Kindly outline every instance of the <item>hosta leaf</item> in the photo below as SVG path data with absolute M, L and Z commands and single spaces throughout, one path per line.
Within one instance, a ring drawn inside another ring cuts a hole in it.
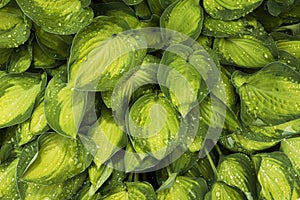
M 64 75 L 66 74 L 58 74 L 50 80 L 46 89 L 45 96 L 45 112 L 46 118 L 48 123 L 51 128 L 59 133 L 69 137 L 76 138 L 79 126 L 83 116 L 86 102 L 86 92 L 78 91 L 63 81 L 65 80 Z
M 296 138 L 291 138 L 281 141 L 281 151 L 282 151 L 287 155 L 291 162 L 295 170 L 299 177 L 300 175 L 300 151 L 300 137 L 294 137 Z
M 271 37 L 267 36 L 264 39 L 256 37 L 252 35 L 244 35 L 237 37 L 217 38 L 214 42 L 214 49 L 220 57 L 220 62 L 223 64 L 227 64 L 234 65 L 239 67 L 248 68 L 260 68 L 273 61 L 275 61 L 276 47 L 274 42 Z
M 18 189 L 21 197 L 23 199 L 29 200 L 44 199 L 52 200 L 57 199 L 71 199 L 77 192 L 82 186 L 84 182 L 86 177 L 86 173 L 82 173 L 61 183 L 45 185 L 41 184 L 19 181 L 18 185 Z
M 150 93 L 145 95 L 141 97 L 136 101 L 135 101 L 130 110 L 128 117 L 128 129 L 131 139 L 133 146 L 137 153 L 147 153 L 152 156 L 159 160 L 163 158 L 174 149 L 177 144 L 179 135 L 179 130 L 180 122 L 179 117 L 174 108 L 170 103 L 161 93 L 159 94 Z
M 160 2 L 161 1 L 153 0 L 147 0 L 147 2 L 152 13 L 160 16 L 164 10 Z
M 266 139 L 264 135 L 261 135 L 260 133 L 249 131 L 251 130 L 239 130 L 231 134 L 225 135 L 220 137 L 220 140 L 221 144 L 232 151 L 237 152 L 242 152 L 244 153 L 251 154 L 257 151 L 265 150 L 276 145 L 276 144 L 280 142 L 280 140 L 270 139 Z
M 97 147 L 97 152 L 94 156 L 94 161 L 98 167 L 106 161 L 114 154 L 122 148 L 126 146 L 127 141 L 127 137 L 125 132 L 124 134 L 122 127 L 121 127 L 116 123 L 112 114 L 109 110 L 105 110 L 103 109 L 101 113 L 102 113 L 100 119 L 93 125 L 91 127 L 89 131 L 88 135 L 95 143 Z
M 215 65 L 212 61 L 208 53 L 201 47 L 197 45 L 193 47 L 189 47 L 184 45 L 179 44 L 177 45 L 172 45 L 171 47 L 167 48 L 161 60 L 161 64 L 159 68 L 157 77 L 158 81 L 161 86 L 163 92 L 172 102 L 176 106 L 180 113 L 184 116 L 194 107 L 198 104 L 197 100 L 201 101 L 207 94 L 209 89 L 215 86 L 219 78 L 217 73 L 214 69 Z
M 173 3 L 165 9 L 160 19 L 160 25 L 162 28 L 169 29 L 182 33 L 192 38 L 192 39 L 196 39 L 199 35 L 201 31 L 204 17 L 203 15 L 203 11 L 199 4 L 199 0 L 179 0 Z M 180 42 L 185 38 L 172 38 L 172 35 L 166 37 L 171 37 L 170 40 L 174 42 Z M 168 31 L 166 34 L 169 35 Z
M 12 1 L 9 4 L 4 7 L 0 8 L 0 48 L 8 48 L 17 47 L 21 44 L 22 44 L 29 38 L 31 25 L 31 21 L 26 17 L 18 6 Z
M 19 142 L 19 145 L 22 145 L 32 140 L 36 136 L 45 132 L 49 130 L 49 126 L 48 126 L 44 110 L 44 101 L 42 98 L 36 105 L 34 109 L 30 118 L 24 122 L 18 125 L 17 133 L 17 137 Z
M 120 0 L 119 2 L 115 2 L 103 3 L 92 4 L 92 6 L 96 16 L 104 16 L 102 15 L 109 16 L 120 17 L 124 20 L 126 21 L 130 28 L 135 28 L 138 24 L 139 22 L 137 17 L 134 11 L 131 7 L 128 6 Z
M 300 107 L 298 104 L 300 96 L 300 75 L 285 64 L 278 62 L 273 62 L 256 73 L 251 75 L 236 71 L 232 76 L 232 79 L 238 91 L 241 101 L 241 117 L 244 123 L 251 125 L 266 126 L 277 125 L 300 117 Z
M 89 190 L 89 194 L 90 196 L 95 194 L 95 193 L 105 182 L 110 176 L 112 174 L 113 170 L 113 168 L 112 168 L 106 164 L 102 165 L 99 167 L 98 167 L 94 164 L 93 164 L 89 167 L 88 171 L 89 175 L 89 180 L 91 181 L 91 185 Z
M 255 186 L 256 182 L 256 176 L 253 164 L 249 157 L 244 154 L 238 153 L 234 153 L 236 154 L 231 154 L 223 158 L 219 164 L 218 165 L 218 176 L 219 180 L 224 182 L 229 185 L 232 186 L 238 187 L 241 191 L 243 191 L 248 198 L 249 199 L 257 199 L 256 188 Z
M 126 186 L 126 190 L 122 189 L 124 190 L 119 189 L 120 191 L 115 192 L 104 198 L 102 199 L 107 200 L 127 200 L 131 199 L 150 200 L 155 200 L 156 198 L 155 192 L 153 188 L 150 183 L 144 182 L 125 182 Z
M 204 199 L 207 200 L 245 200 L 247 199 L 245 195 L 244 195 L 242 191 L 235 187 L 230 186 L 225 183 L 221 181 L 218 181 L 214 183 L 211 190 L 206 194 Z
M 132 97 L 136 91 L 143 86 L 149 84 L 153 84 L 157 83 L 157 77 L 158 63 L 156 61 L 151 64 L 143 64 L 139 67 L 137 67 L 129 71 L 120 79 L 118 83 L 115 87 L 112 93 L 111 104 L 115 119 L 119 125 L 125 125 L 125 116 L 128 111 L 129 107 L 129 103 Z M 145 88 L 143 88 L 141 94 L 144 94 Z
M 0 128 L 14 125 L 23 122 L 29 118 L 34 107 L 35 101 L 37 96 L 44 87 L 45 81 L 45 74 L 37 74 L 23 73 L 21 74 L 6 74 L 0 78 L 0 108 L 2 115 L 0 118 Z
M 16 159 L 9 163 L 4 163 L 0 165 L 0 183 L 1 181 L 0 190 L 0 198 L 3 199 L 18 199 L 19 197 L 18 191 L 17 187 L 16 170 L 18 162 L 18 159 Z
M 14 49 L 12 48 L 0 48 L 0 55 L 1 53 L 0 62 L 0 67 L 2 70 L 2 66 L 6 66 L 6 64 L 8 64 L 10 57 Z
M 18 164 L 18 168 L 17 175 L 21 180 L 41 184 L 46 184 L 61 183 L 74 176 L 82 172 L 91 164 L 92 160 L 92 156 L 88 153 L 83 145 L 79 139 L 72 139 L 64 137 L 59 134 L 55 133 L 47 133 L 42 135 L 36 140 L 29 144 L 25 146 L 20 156 L 20 160 Z
M 4 7 L 4 6 L 10 2 L 10 0 L 0 0 L 0 8 Z
M 46 55 L 53 59 L 63 60 L 67 58 L 69 55 L 69 51 L 73 37 L 69 35 L 61 35 L 50 33 L 45 31 L 41 28 L 37 26 L 34 26 L 35 33 L 37 42 Z
M 131 32 L 119 33 L 125 30 L 126 24 L 122 19 L 118 18 L 102 16 L 95 18 L 91 24 L 80 31 L 75 37 L 71 51 L 71 57 L 69 61 L 69 72 L 70 70 L 69 78 L 72 84 L 74 84 L 76 88 L 87 90 L 95 90 L 99 91 L 112 90 L 117 82 L 123 74 L 129 70 L 129 69 L 139 65 L 146 52 L 147 45 L 142 37 L 141 37 L 135 32 Z
M 272 15 L 275 16 L 277 16 L 290 10 L 294 5 L 297 1 L 293 0 L 287 0 L 283 1 L 277 0 L 268 0 L 267 3 L 268 12 Z
M 39 26 L 48 32 L 65 35 L 72 34 L 76 33 L 83 27 L 89 24 L 93 17 L 93 13 L 92 9 L 87 6 L 84 2 L 85 1 L 75 0 L 68 1 L 66 0 L 52 1 L 48 2 L 37 0 L 17 0 L 18 4 L 24 13 Z
M 164 190 L 159 191 L 157 194 L 157 199 L 159 200 L 178 199 L 184 200 L 197 199 L 203 199 L 205 195 L 206 192 L 208 192 L 208 187 L 207 189 L 206 181 L 202 178 L 194 178 L 181 176 L 177 176 L 175 181 L 172 187 Z
M 20 73 L 24 72 L 30 67 L 32 60 L 32 50 L 31 46 L 27 45 L 20 45 L 11 55 L 10 62 L 8 66 L 8 71 L 14 73 Z
M 228 21 L 224 21 L 219 19 L 215 19 L 209 16 L 205 16 L 203 24 L 203 27 L 202 34 L 207 36 L 220 37 L 237 36 L 237 35 L 250 33 L 254 30 L 253 29 L 257 28 L 258 24 L 257 20 L 254 18 L 247 17 L 238 19 L 236 20 Z
M 122 0 L 128 5 L 136 5 L 142 2 L 144 0 Z
M 54 68 L 59 66 L 62 65 L 62 61 L 57 60 L 49 57 L 41 48 L 37 41 L 35 39 L 32 43 L 32 56 L 33 58 L 32 62 L 32 66 L 35 68 L 40 68 L 45 69 L 50 68 Z
M 291 163 L 288 158 L 284 153 L 280 152 L 273 152 L 271 153 L 265 153 L 257 154 L 252 157 L 256 170 L 258 180 L 259 196 L 260 199 L 290 199 L 292 195 L 292 191 L 294 187 L 294 172 Z
M 217 0 L 204 0 L 203 4 L 204 6 L 205 11 L 212 17 L 216 19 L 226 20 L 225 21 L 237 19 L 246 15 L 251 12 L 259 6 L 263 1 L 264 0 L 255 0 L 251 1 L 245 0 L 239 0 L 235 1 L 233 0 L 229 1 Z
M 141 18 L 144 19 L 150 19 L 152 14 L 146 1 L 142 1 L 142 2 L 136 5 L 135 7 L 136 15 Z
M 129 172 L 142 171 L 146 169 L 150 168 L 158 164 L 159 162 L 160 161 L 156 159 L 151 156 L 147 155 L 149 154 L 139 152 L 139 153 L 136 152 L 131 143 L 128 143 L 126 147 L 126 149 L 124 157 L 125 172 Z
M 296 40 L 280 40 L 276 41 L 276 44 L 279 50 L 282 50 L 287 52 L 291 54 L 297 58 L 300 58 L 300 52 L 299 54 L 300 48 L 300 39 Z

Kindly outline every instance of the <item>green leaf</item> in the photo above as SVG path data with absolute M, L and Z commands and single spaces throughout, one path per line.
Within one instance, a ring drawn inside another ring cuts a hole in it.
M 299 54 L 300 48 L 300 39 L 295 39 L 293 40 L 278 40 L 277 39 L 276 44 L 279 50 L 285 51 L 289 53 L 299 59 L 300 57 L 300 52 Z
M 125 132 L 124 134 L 122 127 L 121 127 L 116 123 L 112 114 L 109 110 L 107 110 L 103 109 L 99 120 L 93 125 L 91 127 L 89 130 L 88 135 L 95 143 L 97 147 L 97 152 L 94 156 L 94 160 L 95 164 L 99 167 L 119 150 L 126 146 L 127 140 L 127 136 Z
M 130 69 L 139 65 L 146 52 L 147 45 L 142 37 L 138 36 L 138 32 L 129 32 L 119 33 L 125 30 L 126 24 L 122 19 L 103 16 L 95 18 L 91 24 L 83 29 L 75 36 L 71 50 L 71 57 L 69 61 L 69 81 L 77 88 L 85 90 L 101 91 L 112 90 L 122 75 Z
M 228 1 L 218 0 L 204 0 L 203 3 L 204 8 L 207 13 L 212 17 L 216 19 L 218 19 L 226 21 L 237 19 L 246 15 L 251 12 L 259 6 L 263 1 L 264 0 L 255 0 L 251 1 L 245 0 L 232 0 Z
M 74 176 L 82 172 L 91 164 L 92 160 L 92 156 L 88 153 L 83 145 L 80 140 L 76 139 L 71 139 L 52 132 L 41 135 L 38 139 L 26 145 L 23 150 L 20 156 L 20 160 L 18 164 L 17 176 L 22 180 L 39 184 L 48 184 L 61 183 Z
M 7 5 L 1 8 L 0 9 L 0 48 L 10 48 L 17 47 L 25 42 L 29 38 L 31 25 L 31 21 L 26 17 L 18 6 L 12 1 Z
M 217 38 L 214 42 L 214 50 L 218 53 L 221 64 L 226 64 L 233 65 L 244 68 L 261 68 L 271 62 L 275 61 L 276 53 L 276 47 L 274 42 L 270 36 L 266 35 L 263 38 L 252 35 L 244 34 L 246 35 L 228 37 L 226 38 Z
M 106 164 L 102 165 L 99 167 L 98 167 L 94 164 L 93 164 L 89 167 L 88 171 L 89 175 L 89 179 L 91 182 L 91 186 L 89 190 L 89 195 L 91 196 L 95 194 L 98 189 L 102 186 L 111 175 L 113 171 L 113 168 L 112 168 Z
M 225 183 L 221 181 L 218 181 L 214 183 L 211 190 L 206 194 L 204 199 L 207 200 L 247 200 L 246 196 L 244 195 L 242 191 L 235 187 L 230 186 Z
M 86 173 L 82 173 L 61 183 L 51 184 L 46 185 L 40 184 L 21 181 L 18 182 L 18 188 L 20 195 L 22 199 L 30 200 L 43 199 L 69 199 L 73 198 L 73 197 L 81 187 L 84 182 L 86 177 Z
M 92 20 L 93 16 L 93 12 L 91 8 L 84 4 L 84 1 L 76 0 L 70 0 L 53 1 L 47 2 L 39 0 L 17 0 L 18 4 L 24 13 L 40 27 L 48 32 L 58 34 L 66 35 L 73 34 L 77 32 L 82 28 L 89 24 Z
M 1 181 L 0 190 L 0 198 L 3 199 L 12 199 L 16 198 L 16 199 L 20 198 L 19 196 L 17 187 L 16 170 L 18 162 L 18 159 L 16 159 L 9 163 L 4 163 L 0 165 L 0 183 Z
M 152 14 L 146 1 L 142 1 L 142 2 L 136 5 L 135 6 L 136 15 L 140 18 L 145 19 L 150 19 Z
M 130 7 L 124 3 L 120 0 L 119 2 L 99 3 L 95 4 L 97 3 L 92 4 L 92 6 L 96 16 L 111 16 L 119 18 L 121 18 L 126 21 L 129 26 L 129 27 L 134 29 L 138 25 L 139 21 L 136 15 L 134 10 Z
M 222 181 L 227 184 L 234 187 L 238 187 L 241 191 L 243 191 L 248 198 L 249 199 L 257 199 L 256 189 L 255 184 L 256 186 L 256 176 L 253 164 L 249 157 L 244 154 L 238 153 L 234 153 L 236 154 L 231 154 L 222 158 L 219 164 L 217 169 L 218 173 L 218 177 L 220 181 Z
M 122 0 L 128 5 L 136 5 L 142 2 L 144 0 Z
M 268 126 L 277 125 L 300 117 L 300 107 L 298 104 L 300 96 L 300 75 L 288 66 L 279 62 L 275 62 L 268 65 L 256 73 L 252 74 L 247 74 L 237 71 L 232 76 L 232 80 L 238 92 L 241 99 L 241 118 L 244 123 L 249 125 Z
M 165 9 L 160 19 L 160 25 L 162 28 L 169 29 L 179 32 L 188 36 L 192 38 L 192 39 L 196 39 L 200 34 L 202 27 L 204 17 L 203 14 L 203 10 L 200 6 L 199 4 L 199 0 L 178 0 L 173 3 Z M 171 37 L 171 38 L 167 40 L 170 40 L 176 43 L 176 42 L 180 42 L 185 38 L 172 38 L 172 35 L 166 37 Z M 166 32 L 167 36 L 171 33 Z
M 153 0 L 147 0 L 147 2 L 152 13 L 160 16 L 164 10 L 160 2 L 161 1 Z
M 0 8 L 4 7 L 4 6 L 10 2 L 10 0 L 0 0 Z
M 158 70 L 157 77 L 159 83 L 161 87 L 164 94 L 171 100 L 173 105 L 178 109 L 182 116 L 186 116 L 192 108 L 196 106 L 198 102 L 198 97 L 201 98 L 200 96 L 205 96 L 208 92 L 207 87 L 203 81 L 207 79 L 211 63 L 207 60 L 206 53 L 204 49 L 194 49 L 184 45 L 174 45 L 166 49 L 161 60 L 161 65 Z
M 268 0 L 267 3 L 268 12 L 272 15 L 275 16 L 277 16 L 290 10 L 297 2 L 298 1 L 292 0 L 287 0 L 283 1 L 277 0 Z
M 60 35 L 47 32 L 41 28 L 36 25 L 34 27 L 36 39 L 43 52 L 48 56 L 53 59 L 62 60 L 66 59 L 69 55 L 69 51 L 73 37 L 69 35 Z
M 24 72 L 31 66 L 32 58 L 32 50 L 31 46 L 27 45 L 20 45 L 11 55 L 10 62 L 8 66 L 8 71 L 12 73 L 20 73 Z
M 135 101 L 130 110 L 127 121 L 129 134 L 131 135 L 131 139 L 133 146 L 137 153 L 147 153 L 152 156 L 159 160 L 163 159 L 163 158 L 173 150 L 177 144 L 179 135 L 179 128 L 180 124 L 179 117 L 174 108 L 166 98 L 161 94 L 155 94 L 151 93 L 145 95 L 141 97 L 136 101 Z
M 172 187 L 167 189 L 162 190 L 157 193 L 157 199 L 160 200 L 174 199 L 174 197 L 177 199 L 185 200 L 194 199 L 203 199 L 205 195 L 206 192 L 208 192 L 208 187 L 207 189 L 206 181 L 202 178 L 194 178 L 181 176 L 177 176 Z
M 251 154 L 255 152 L 265 150 L 270 148 L 274 146 L 278 143 L 280 142 L 280 140 L 270 139 L 271 138 L 267 139 L 266 138 L 265 136 L 260 134 L 260 132 L 253 132 L 249 130 L 245 129 L 247 130 L 239 130 L 230 134 L 221 136 L 220 139 L 221 144 L 227 148 L 234 152 L 241 152 L 249 154 Z
M 292 193 L 294 186 L 294 172 L 290 161 L 288 157 L 284 153 L 275 151 L 271 153 L 265 153 L 257 154 L 252 157 L 256 170 L 258 182 L 259 194 L 259 199 L 291 199 Z
M 125 200 L 130 199 L 149 200 L 156 200 L 156 197 L 155 192 L 153 188 L 150 183 L 144 182 L 125 182 L 126 186 L 126 190 L 123 189 L 123 190 L 115 192 L 104 198 L 102 199 L 107 200 Z
M 32 62 L 32 66 L 35 68 L 43 68 L 41 69 L 53 68 L 57 67 L 61 65 L 63 61 L 58 60 L 51 58 L 42 50 L 40 46 L 36 40 L 33 40 L 32 45 L 32 55 L 33 59 Z
M 293 137 L 295 138 L 291 138 L 284 140 L 281 141 L 281 145 L 280 147 L 281 151 L 287 155 L 291 162 L 294 168 L 299 177 L 300 175 L 300 159 L 299 155 L 300 147 L 300 137 Z
M 22 145 L 29 142 L 30 141 L 35 138 L 35 136 L 39 135 L 49 130 L 49 126 L 48 126 L 44 110 L 44 102 L 43 97 L 35 106 L 35 107 L 30 118 L 24 122 L 20 124 L 18 124 L 17 135 L 19 145 Z
M 23 73 L 21 74 L 6 74 L 0 78 L 0 108 L 2 115 L 0 118 L 0 128 L 6 127 L 21 123 L 28 119 L 31 115 L 35 102 L 36 98 L 44 86 L 45 79 L 45 74 L 37 74 Z
M 64 135 L 69 137 L 76 138 L 79 126 L 83 117 L 86 101 L 86 92 L 78 91 L 68 84 L 64 82 L 65 78 L 65 74 L 58 74 L 50 80 L 47 86 L 45 93 L 45 113 L 47 121 L 50 127 L 57 132 Z
M 10 57 L 12 53 L 15 50 L 11 48 L 0 48 L 0 55 L 1 53 L 0 62 L 0 68 L 3 69 L 5 69 L 1 67 L 4 66 L 2 67 L 6 67 L 6 66 L 8 63 L 10 59 Z
M 237 36 L 243 34 L 251 34 L 252 30 L 258 27 L 258 23 L 256 19 L 255 18 L 247 17 L 229 21 L 225 21 L 218 19 L 214 19 L 208 15 L 204 18 L 202 34 L 207 36 L 220 37 Z

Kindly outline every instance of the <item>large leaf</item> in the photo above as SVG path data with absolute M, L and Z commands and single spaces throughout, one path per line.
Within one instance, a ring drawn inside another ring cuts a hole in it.
M 30 67 L 32 60 L 32 50 L 31 46 L 27 45 L 20 45 L 19 48 L 18 48 L 12 53 L 8 67 L 8 71 L 14 73 L 20 73 L 24 72 Z
M 166 8 L 161 17 L 160 21 L 160 25 L 162 28 L 169 29 L 182 33 L 192 38 L 192 39 L 196 39 L 199 35 L 201 31 L 204 17 L 203 15 L 203 11 L 199 4 L 199 0 L 178 0 Z M 171 37 L 170 39 L 168 38 L 168 40 L 175 42 L 180 42 L 185 38 L 176 38 L 178 36 L 177 34 L 175 38 L 173 38 L 172 39 L 172 35 L 173 34 L 169 35 L 168 31 L 166 32 L 167 36 L 167 37 Z
M 87 90 L 95 90 L 99 91 L 112 90 L 121 76 L 131 68 L 137 66 L 141 63 L 141 59 L 145 56 L 147 45 L 144 39 L 138 35 L 138 32 L 131 31 L 122 33 L 127 27 L 127 23 L 119 18 L 102 16 L 94 19 L 94 22 L 80 31 L 75 37 L 71 51 L 71 57 L 69 61 L 69 81 L 77 88 Z
M 31 21 L 26 17 L 18 6 L 12 1 L 12 2 L 2 8 L 0 8 L 0 48 L 8 48 L 17 47 L 21 44 L 22 44 L 29 38 L 31 25 Z
M 45 78 L 45 74 L 40 75 L 40 74 L 23 73 L 21 74 L 6 74 L 0 78 L 0 108 L 2 115 L 0 119 L 0 128 L 14 125 L 22 122 L 28 119 L 31 115 L 31 113 L 34 107 L 35 101 L 37 96 L 44 87 Z
M 205 11 L 211 16 L 216 19 L 227 20 L 225 21 L 230 20 L 237 19 L 246 15 L 251 12 L 259 6 L 263 1 L 264 0 L 255 0 L 251 1 L 247 0 L 226 0 L 228 1 L 220 0 L 204 0 L 203 4 L 204 6 Z
M 276 47 L 274 42 L 271 37 L 270 37 L 264 33 L 265 37 L 257 37 L 253 35 L 249 35 L 247 34 L 239 36 L 235 36 L 224 38 L 217 38 L 214 42 L 214 50 L 218 53 L 220 60 L 221 64 L 227 64 L 234 65 L 239 67 L 248 68 L 260 68 L 273 61 L 275 61 L 276 51 Z
M 112 114 L 109 110 L 104 110 L 103 108 L 102 113 L 100 119 L 93 125 L 91 127 L 89 131 L 88 135 L 95 143 L 97 147 L 97 152 L 94 156 L 94 161 L 98 167 L 106 161 L 114 154 L 121 149 L 126 146 L 127 140 L 127 136 L 125 132 L 123 132 L 123 129 L 116 123 Z
M 21 180 L 41 184 L 46 184 L 61 183 L 74 176 L 82 172 L 91 164 L 92 160 L 92 156 L 88 153 L 83 145 L 80 140 L 76 139 L 72 139 L 64 137 L 59 134 L 53 132 L 41 135 L 38 139 L 26 145 L 21 153 L 20 158 L 18 165 L 17 175 Z
M 46 55 L 47 55 L 51 58 L 55 59 L 62 60 L 66 59 L 69 55 L 69 51 L 73 37 L 69 35 L 61 35 L 50 33 L 45 31 L 41 28 L 35 25 L 34 28 L 37 42 Z
M 126 182 L 126 190 L 122 190 L 111 194 L 103 199 L 106 200 L 115 200 L 119 199 L 126 200 L 132 199 L 147 200 L 155 200 L 156 198 L 155 192 L 153 188 L 150 183 L 144 182 Z
M 186 116 L 189 111 L 198 104 L 198 99 L 202 100 L 204 96 L 206 96 L 208 92 L 208 87 L 205 83 L 208 79 L 212 82 L 214 81 L 213 78 L 209 79 L 211 75 L 211 68 L 213 68 L 214 64 L 213 62 L 210 62 L 209 56 L 205 50 L 197 47 L 193 48 L 181 44 L 179 45 L 174 45 L 166 49 L 166 51 L 163 55 L 157 76 L 158 80 L 163 92 L 172 102 L 174 106 L 178 109 L 182 116 Z
M 75 0 L 44 1 L 38 0 L 17 0 L 17 2 L 20 7 L 25 14 L 38 25 L 48 32 L 65 35 L 72 34 L 76 33 L 83 27 L 87 25 L 91 22 L 93 17 L 93 13 L 92 9 L 88 7 L 90 1 L 86 0 L 85 1 Z
M 234 153 L 236 154 L 231 154 L 223 158 L 218 165 L 218 176 L 219 180 L 224 182 L 229 185 L 232 186 L 238 187 L 241 191 L 243 191 L 248 198 L 249 199 L 257 199 L 256 188 L 255 186 L 256 182 L 256 176 L 253 164 L 249 157 L 244 154 L 238 153 Z
M 269 153 L 265 153 L 257 154 L 252 157 L 256 170 L 258 181 L 259 195 L 259 199 L 290 199 L 292 195 L 292 191 L 294 187 L 294 172 L 291 163 L 288 158 L 283 152 L 276 152 Z
M 69 137 L 76 138 L 77 132 L 78 134 L 78 129 L 82 119 L 84 113 L 86 101 L 86 92 L 78 91 L 71 86 L 64 82 L 65 78 L 65 73 L 59 74 L 52 78 L 48 84 L 46 89 L 45 96 L 45 113 L 47 121 L 51 128 L 59 133 Z
M 300 152 L 300 137 L 294 137 L 296 138 L 291 138 L 281 141 L 281 151 L 282 151 L 287 155 L 291 162 L 295 170 L 299 177 L 300 175 L 300 156 L 299 158 Z
M 48 126 L 44 110 L 44 101 L 42 97 L 37 104 L 36 104 L 34 109 L 30 118 L 24 122 L 20 124 L 18 124 L 17 135 L 18 140 L 20 145 L 22 145 L 30 141 L 36 137 L 34 136 L 36 136 L 45 132 L 49 130 L 49 126 Z
M 136 101 L 135 101 L 130 110 L 127 121 L 128 125 L 128 132 L 131 136 L 133 146 L 137 153 L 147 153 L 159 160 L 163 158 L 174 149 L 177 144 L 180 135 L 179 131 L 180 123 L 179 117 L 176 111 L 172 105 L 161 93 L 157 94 L 150 93 L 145 95 L 141 97 Z
M 61 183 L 51 184 L 46 185 L 22 181 L 18 181 L 18 190 L 22 199 L 30 200 L 43 199 L 71 199 L 78 191 L 82 186 L 86 178 L 86 173 L 82 173 Z
M 261 70 L 254 74 L 247 74 L 237 71 L 233 74 L 232 79 L 238 91 L 241 101 L 241 117 L 244 123 L 250 125 L 266 126 L 277 125 L 300 117 L 300 107 L 298 103 L 300 99 L 300 74 L 281 62 L 274 62 L 265 67 Z
M 14 199 L 14 198 L 18 199 L 19 197 L 18 191 L 17 188 L 16 170 L 18 162 L 18 159 L 16 159 L 9 163 L 4 163 L 0 165 L 0 183 L 1 181 L 0 190 L 0 198 L 3 199 Z
M 221 181 L 218 181 L 214 183 L 211 190 L 205 195 L 205 200 L 245 200 L 247 199 L 245 195 L 244 195 L 242 191 L 235 187 L 230 186 L 225 183 Z
M 120 2 L 99 3 L 95 4 L 97 3 L 92 4 L 92 6 L 96 16 L 109 16 L 120 17 L 124 20 L 126 21 L 130 28 L 136 28 L 139 22 L 137 17 L 134 11 L 131 7 L 128 6 L 120 0 Z
M 206 181 L 202 178 L 194 178 L 181 176 L 177 176 L 172 187 L 162 190 L 157 193 L 157 199 L 159 200 L 163 200 L 174 199 L 174 198 L 183 200 L 196 199 L 203 199 L 206 192 L 208 192 L 208 187 L 207 189 Z

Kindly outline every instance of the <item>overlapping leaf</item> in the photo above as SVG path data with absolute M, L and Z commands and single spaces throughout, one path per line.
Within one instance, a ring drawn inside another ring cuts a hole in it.
M 52 1 L 30 0 L 17 0 L 18 4 L 24 13 L 39 26 L 48 32 L 53 33 L 65 35 L 73 34 L 79 31 L 83 27 L 87 25 L 91 22 L 93 17 L 93 13 L 92 9 L 88 6 L 90 1 L 86 0 L 82 1 L 78 0 L 66 0 Z

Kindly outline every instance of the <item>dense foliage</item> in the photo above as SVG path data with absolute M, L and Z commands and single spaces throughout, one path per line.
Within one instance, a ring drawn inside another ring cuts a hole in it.
M 141 200 L 186 200 L 235 199 L 300 200 L 300 0 L 93 0 L 0 0 L 0 199 L 24 199 Z

